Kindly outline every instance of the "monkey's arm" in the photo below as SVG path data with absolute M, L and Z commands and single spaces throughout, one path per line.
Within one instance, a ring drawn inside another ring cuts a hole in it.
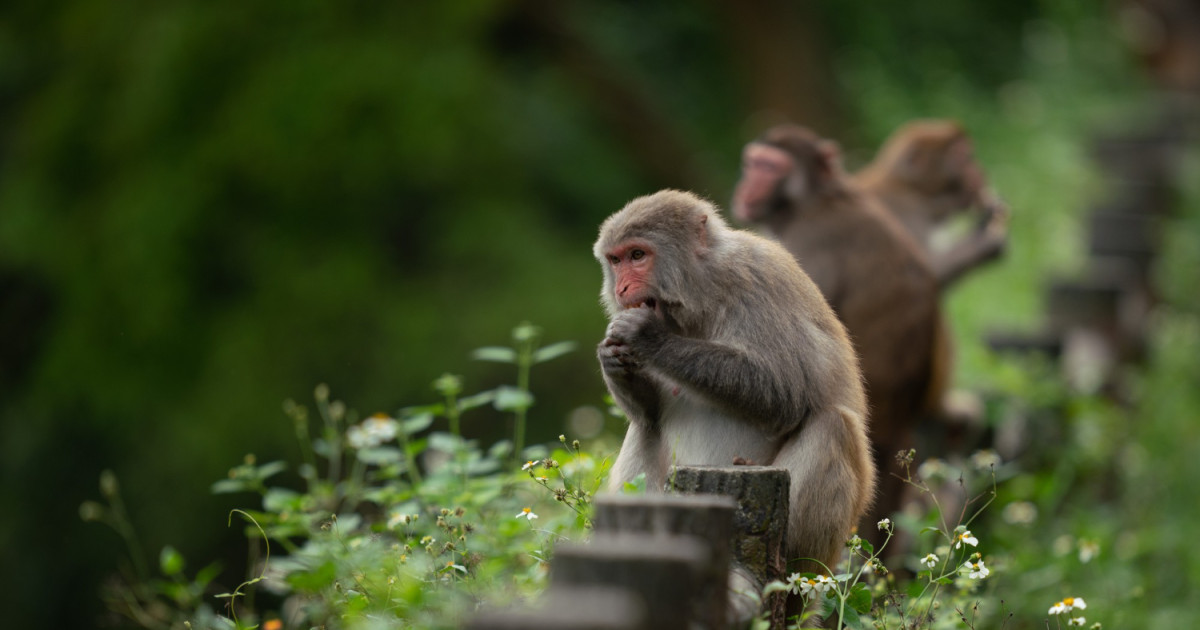
M 937 257 L 931 262 L 939 285 L 943 289 L 953 284 L 968 271 L 1002 256 L 1007 244 L 1007 211 L 991 213 L 976 232 L 944 254 Z
M 783 435 L 794 430 L 807 415 L 808 403 L 803 374 L 796 373 L 786 380 L 776 371 L 771 370 L 765 362 L 740 349 L 716 342 L 664 333 L 658 339 L 647 344 L 647 363 L 665 376 L 688 387 L 733 415 L 746 418 L 770 433 Z
M 619 347 L 625 364 L 635 365 L 639 372 L 646 368 L 689 388 L 732 415 L 749 419 L 768 432 L 782 434 L 792 431 L 807 414 L 808 401 L 803 394 L 806 390 L 804 375 L 797 370 L 771 369 L 767 359 L 726 344 L 674 334 L 652 308 L 642 307 L 624 310 L 610 324 L 604 345 Z M 654 388 L 656 401 L 659 390 Z M 612 377 L 606 368 L 606 378 Z

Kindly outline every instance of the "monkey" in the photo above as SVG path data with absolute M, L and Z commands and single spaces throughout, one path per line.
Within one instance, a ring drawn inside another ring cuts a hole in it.
M 790 503 L 785 553 L 804 571 L 827 573 L 818 563 L 833 568 L 850 531 L 866 511 L 874 493 L 875 471 L 866 430 L 867 407 L 859 366 L 846 332 L 815 286 L 785 249 L 762 236 L 728 227 L 713 204 L 685 191 L 667 190 L 634 199 L 603 222 L 593 252 L 603 269 L 601 299 L 610 321 L 597 351 L 603 378 L 617 404 L 630 422 L 611 472 L 609 489 L 617 490 L 643 472 L 648 490 L 663 489 L 671 464 L 720 465 L 751 461 L 786 469 L 790 476 Z
M 879 199 L 926 250 L 940 285 L 944 290 L 970 270 L 1000 257 L 1004 252 L 1007 242 L 1008 207 L 988 185 L 986 175 L 974 158 L 971 140 L 959 124 L 950 120 L 931 119 L 912 121 L 898 128 L 886 141 L 872 162 L 851 177 L 863 190 Z M 981 216 L 972 233 L 942 252 L 936 252 L 932 241 L 935 230 L 948 219 L 972 208 L 979 208 Z
M 899 509 L 904 492 L 903 469 L 894 457 L 911 447 L 915 425 L 938 406 L 948 377 L 936 361 L 935 343 L 940 315 L 937 280 L 921 246 L 879 202 L 859 188 L 842 169 L 838 145 L 798 125 L 785 124 L 769 128 L 743 150 L 743 174 L 734 191 L 731 212 L 740 223 L 758 225 L 788 249 L 817 286 L 846 328 L 858 354 L 867 389 L 871 440 L 879 476 L 878 498 L 869 516 L 860 523 L 860 535 L 878 544 L 882 538 L 875 523 Z

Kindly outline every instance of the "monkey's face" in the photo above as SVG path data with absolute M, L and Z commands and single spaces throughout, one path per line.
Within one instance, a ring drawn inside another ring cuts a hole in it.
M 732 204 L 733 215 L 741 222 L 751 223 L 763 220 L 783 194 L 803 196 L 806 185 L 801 171 L 797 169 L 795 161 L 787 151 L 769 145 L 755 142 L 747 145 L 742 156 L 742 176 L 736 187 Z
M 639 239 L 622 241 L 604 254 L 614 279 L 613 288 L 613 297 L 618 305 L 625 309 L 646 306 L 658 311 L 660 304 L 653 283 L 656 250 L 649 242 Z

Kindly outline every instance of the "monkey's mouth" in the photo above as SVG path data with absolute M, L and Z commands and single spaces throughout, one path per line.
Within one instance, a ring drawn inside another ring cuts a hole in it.
M 644 306 L 657 311 L 658 304 L 655 298 L 647 298 L 643 301 L 633 303 L 627 306 L 627 308 L 639 308 Z

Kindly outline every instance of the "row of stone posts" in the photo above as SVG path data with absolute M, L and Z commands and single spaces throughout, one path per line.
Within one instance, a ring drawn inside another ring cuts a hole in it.
M 758 616 L 766 614 L 773 629 L 785 627 L 785 593 L 761 594 L 765 583 L 786 578 L 783 548 L 787 525 L 789 477 L 783 469 L 753 466 L 675 468 L 670 481 L 673 493 L 597 496 L 593 518 L 595 529 L 590 541 L 558 544 L 550 564 L 549 587 L 534 604 L 516 608 L 483 610 L 466 626 L 471 630 L 669 630 L 745 628 Z

